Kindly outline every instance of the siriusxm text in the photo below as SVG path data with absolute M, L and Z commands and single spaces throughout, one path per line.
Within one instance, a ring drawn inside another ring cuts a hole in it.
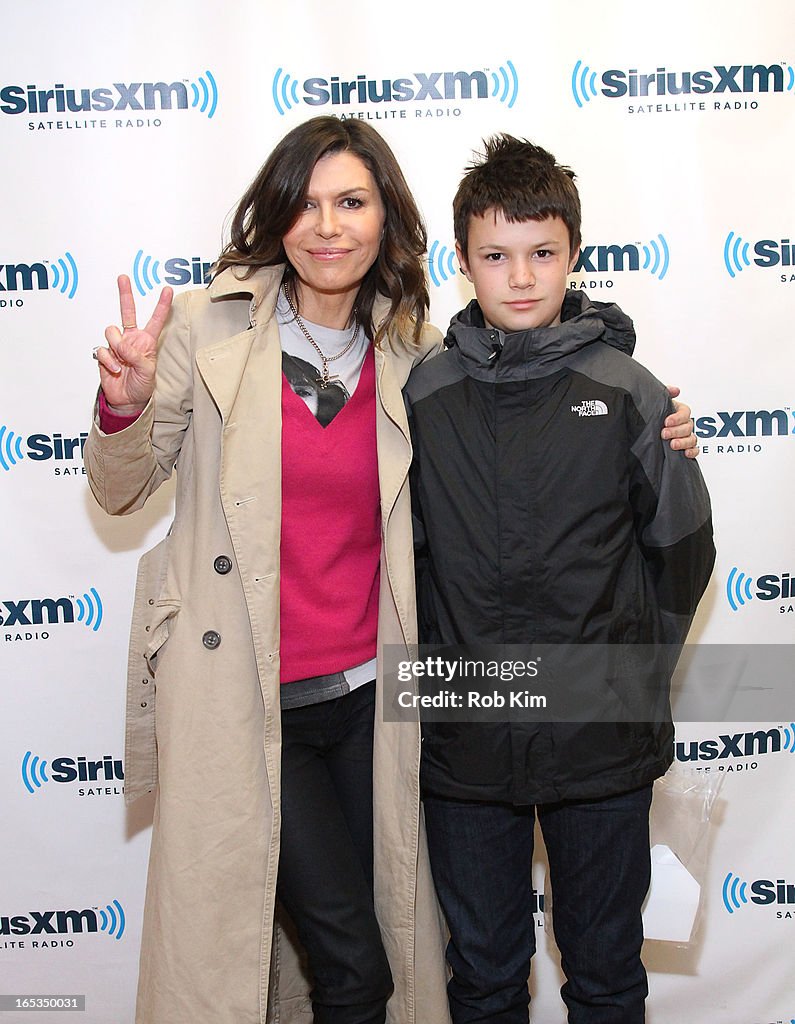
M 649 74 L 635 69 L 623 70 L 611 69 L 601 74 L 602 94 L 609 98 L 658 96 L 694 94 L 698 95 L 727 93 L 782 92 L 786 89 L 784 67 L 780 65 L 715 65 L 710 69 L 691 71 L 669 71 L 664 67 L 659 67 Z
M 168 83 L 162 82 L 146 82 L 114 83 L 110 86 L 95 88 L 67 88 L 60 82 L 49 88 L 41 89 L 33 85 L 8 85 L 0 89 L 0 112 L 11 115 L 29 113 L 99 111 L 187 109 L 189 105 L 187 85 L 180 81 Z
M 303 83 L 304 102 L 311 106 L 401 102 L 415 102 L 449 100 L 487 99 L 489 95 L 489 85 L 486 71 L 449 71 L 425 73 L 417 72 L 411 76 L 393 79 L 368 79 L 363 73 L 351 80 L 342 80 L 336 75 L 329 79 L 320 77 L 307 78 Z

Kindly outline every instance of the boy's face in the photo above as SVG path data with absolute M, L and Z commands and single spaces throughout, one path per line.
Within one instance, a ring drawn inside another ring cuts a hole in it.
M 472 284 L 487 324 L 508 333 L 558 324 L 568 277 L 577 259 L 578 251 L 571 253 L 569 233 L 565 223 L 558 217 L 551 217 L 538 221 L 508 222 L 500 211 L 491 210 L 481 217 L 471 217 L 469 223 L 468 252 L 464 253 L 456 243 L 456 251 L 463 271 Z

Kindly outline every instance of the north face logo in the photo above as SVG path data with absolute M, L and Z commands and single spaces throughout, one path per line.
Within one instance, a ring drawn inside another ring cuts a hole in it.
M 581 417 L 608 415 L 608 409 L 605 403 L 600 400 L 585 400 L 579 405 L 571 405 L 571 411 L 576 413 Z

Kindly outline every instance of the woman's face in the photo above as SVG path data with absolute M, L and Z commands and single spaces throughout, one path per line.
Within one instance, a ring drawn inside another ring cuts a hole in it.
M 296 272 L 302 314 L 311 320 L 314 307 L 320 311 L 329 299 L 350 298 L 352 305 L 364 276 L 377 258 L 385 219 L 385 211 L 376 182 L 369 170 L 359 157 L 347 151 L 322 157 L 314 167 L 302 212 L 283 240 L 286 255 Z

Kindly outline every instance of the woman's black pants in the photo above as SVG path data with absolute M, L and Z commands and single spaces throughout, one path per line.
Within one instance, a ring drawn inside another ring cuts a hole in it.
M 291 918 L 306 951 L 313 980 L 312 1001 L 315 1024 L 384 1024 L 386 1003 L 394 988 L 373 905 L 373 861 L 372 772 L 375 683 L 369 683 L 333 700 L 282 711 L 281 847 L 278 878 L 278 897 Z

